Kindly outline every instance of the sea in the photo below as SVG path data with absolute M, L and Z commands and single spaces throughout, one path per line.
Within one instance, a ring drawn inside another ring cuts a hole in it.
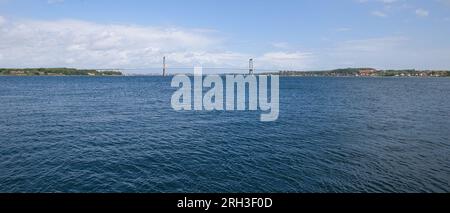
M 259 111 L 174 111 L 171 106 L 171 96 L 179 88 L 171 88 L 171 77 L 62 77 L 0 77 L 0 192 L 101 192 L 135 192 L 139 193 L 178 192 L 343 192 L 450 192 L 450 78 L 280 77 L 280 118 L 274 122 L 261 122 Z

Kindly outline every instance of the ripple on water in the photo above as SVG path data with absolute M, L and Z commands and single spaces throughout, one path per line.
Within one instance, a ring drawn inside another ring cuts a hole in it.
M 288 78 L 281 78 L 280 103 L 280 119 L 272 123 L 259 123 L 260 112 L 175 112 L 170 108 L 171 89 L 169 79 L 154 77 L 84 78 L 74 77 L 61 78 L 57 77 L 0 78 L 0 150 L 0 186 L 2 192 L 450 192 L 450 186 L 450 132 L 448 128 L 450 124 L 450 79 L 430 79 Z

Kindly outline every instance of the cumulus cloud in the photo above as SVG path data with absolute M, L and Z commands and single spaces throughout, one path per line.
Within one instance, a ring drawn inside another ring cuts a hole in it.
M 429 11 L 422 9 L 418 8 L 420 9 L 416 9 L 415 12 L 415 14 L 420 17 L 427 17 L 429 15 Z
M 305 69 L 309 67 L 314 60 L 313 54 L 305 52 L 285 52 L 279 51 L 281 52 L 272 52 L 266 53 L 262 56 L 256 59 L 259 64 L 266 67 L 271 68 L 297 69 Z
M 385 12 L 379 11 L 372 11 L 371 14 L 378 17 L 383 17 L 381 18 L 387 17 L 387 14 Z
M 383 12 L 376 10 L 374 12 L 373 10 L 371 14 L 374 16 L 375 16 L 383 18 L 387 17 L 387 14 Z
M 212 52 L 210 47 L 217 47 L 221 40 L 206 33 L 199 33 L 194 30 L 188 30 L 173 28 L 160 28 L 126 25 L 105 25 L 88 22 L 72 20 L 63 20 L 61 21 L 20 21 L 12 24 L 4 29 L 0 36 L 0 53 L 5 56 L 1 62 L 2 66 L 18 67 L 57 66 L 96 67 L 100 68 L 113 67 L 147 66 L 158 63 L 163 55 L 173 56 L 180 63 L 201 63 L 201 60 L 214 61 L 231 58 L 236 54 L 224 52 Z M 200 58 L 206 54 L 210 57 Z
M 6 23 L 6 19 L 4 17 L 0 16 L 0 26 L 1 26 Z
M 342 28 L 338 28 L 334 31 L 339 32 L 347 32 L 353 30 L 351 28 L 345 27 L 340 27 Z
M 280 49 L 288 49 L 290 47 L 289 43 L 285 42 L 275 42 L 273 44 L 272 42 L 272 46 L 275 48 Z
M 161 67 L 161 56 L 167 56 L 171 67 L 181 66 L 190 67 L 196 65 L 216 67 L 245 67 L 248 58 L 259 56 L 227 50 L 223 47 L 224 41 L 218 33 L 212 30 L 169 28 L 114 24 L 104 24 L 75 20 L 42 21 L 30 20 L 13 21 L 5 27 L 1 28 L 0 39 L 0 53 L 2 57 L 0 61 L 0 67 L 65 67 L 88 68 L 120 68 Z M 267 53 L 260 57 L 266 65 L 283 67 L 287 65 L 298 64 L 295 60 L 302 60 L 306 57 L 298 53 L 291 53 L 281 54 Z M 3 17 L 0 21 L 4 22 Z

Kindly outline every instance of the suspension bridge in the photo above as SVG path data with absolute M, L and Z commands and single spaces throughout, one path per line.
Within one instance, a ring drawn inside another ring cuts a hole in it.
M 194 67 L 174 67 L 168 66 L 168 61 L 166 57 L 163 57 L 162 62 L 162 67 L 146 67 L 124 68 L 117 68 L 97 69 L 94 70 L 101 71 L 118 71 L 129 74 L 135 74 L 132 72 L 138 72 L 142 74 L 144 72 L 149 72 L 153 75 L 167 76 L 174 75 L 182 73 L 189 73 L 194 71 Z M 254 59 L 249 59 L 248 63 L 248 67 L 202 67 L 204 71 L 209 71 L 216 74 L 229 73 L 243 74 L 254 75 L 256 70 L 254 64 Z M 257 70 L 261 72 L 277 72 L 280 70 L 274 69 L 268 69 L 258 68 Z

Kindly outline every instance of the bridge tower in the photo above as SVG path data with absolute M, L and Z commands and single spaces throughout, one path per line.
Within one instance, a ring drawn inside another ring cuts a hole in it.
M 166 76 L 167 74 L 166 59 L 165 55 L 163 58 L 163 76 Z
M 253 59 L 249 59 L 249 75 L 253 75 L 254 73 L 254 60 Z

